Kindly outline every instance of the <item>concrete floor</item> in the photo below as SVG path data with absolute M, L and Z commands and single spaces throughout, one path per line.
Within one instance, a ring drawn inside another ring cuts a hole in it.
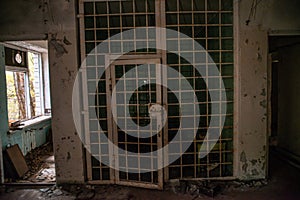
M 62 199 L 66 200 L 73 199 L 82 199 L 123 200 L 127 199 L 134 200 L 165 200 L 163 199 L 181 200 L 212 199 L 204 195 L 176 194 L 169 191 L 162 191 L 150 190 L 135 188 L 131 188 L 119 186 L 100 186 L 90 189 L 80 187 L 72 186 L 65 190 L 59 188 L 53 187 L 47 187 L 43 189 L 20 189 L 9 187 L 4 188 L 0 194 L 0 199 L 53 199 Z M 286 200 L 300 199 L 300 171 L 281 160 L 275 155 L 271 153 L 270 160 L 270 177 L 267 185 L 258 187 L 228 187 L 220 194 L 213 199 L 229 199 L 235 200 L 254 199 Z

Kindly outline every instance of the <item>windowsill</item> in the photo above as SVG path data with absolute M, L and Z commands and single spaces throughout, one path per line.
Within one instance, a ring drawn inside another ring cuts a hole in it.
M 18 130 L 22 130 L 26 128 L 37 124 L 47 120 L 51 119 L 51 115 L 46 115 L 48 116 L 44 115 L 46 116 L 40 116 L 33 119 L 31 119 L 21 122 L 21 125 L 20 125 L 16 127 L 10 127 L 9 134 L 11 134 L 15 131 Z

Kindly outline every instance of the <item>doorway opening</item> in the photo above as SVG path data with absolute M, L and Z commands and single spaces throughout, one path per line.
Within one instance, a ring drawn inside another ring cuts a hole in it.
M 291 164 L 299 168 L 300 166 L 300 137 L 299 133 L 300 127 L 299 121 L 300 111 L 300 78 L 299 80 L 300 72 L 300 59 L 298 54 L 300 50 L 300 36 L 271 36 L 269 39 L 269 52 L 270 54 L 269 59 L 271 70 L 270 69 L 271 85 L 270 89 L 271 93 L 271 107 L 270 105 L 271 113 L 271 118 L 269 126 L 271 154 L 273 154 L 280 157 Z
M 52 141 L 51 120 L 50 80 L 49 73 L 48 50 L 47 41 L 11 41 L 3 43 L 4 64 L 5 66 L 3 76 L 4 83 L 6 90 L 6 99 L 2 105 L 7 107 L 5 115 L 1 120 L 5 120 L 7 133 L 2 135 L 3 159 L 4 183 L 50 183 L 55 182 L 55 166 Z

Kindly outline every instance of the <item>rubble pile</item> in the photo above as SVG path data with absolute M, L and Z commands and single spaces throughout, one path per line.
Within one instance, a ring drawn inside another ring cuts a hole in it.
M 25 157 L 26 162 L 29 168 L 29 171 L 24 175 L 23 180 L 18 181 L 20 182 L 28 181 L 33 182 L 55 182 L 56 177 L 55 174 L 55 166 L 53 154 L 53 149 L 52 144 L 48 143 L 44 145 L 35 149 L 28 153 Z

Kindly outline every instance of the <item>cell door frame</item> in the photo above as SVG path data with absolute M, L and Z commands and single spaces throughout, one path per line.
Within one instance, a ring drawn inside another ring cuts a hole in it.
M 156 77 L 156 104 L 163 106 L 162 97 L 162 89 L 161 84 L 164 78 L 162 74 L 161 60 L 160 55 L 155 54 L 151 55 L 130 55 L 122 56 L 114 55 L 106 56 L 105 61 L 107 66 L 109 66 L 109 70 L 106 70 L 110 73 L 106 73 L 106 80 L 107 102 L 107 119 L 113 119 L 111 109 L 113 105 L 114 100 L 112 98 L 112 89 L 116 83 L 115 66 L 118 65 L 133 65 L 156 64 L 156 71 L 155 69 Z M 120 179 L 119 175 L 119 171 L 111 168 L 110 172 L 111 174 L 111 180 L 116 184 L 121 185 L 142 187 L 146 188 L 155 189 L 163 189 L 163 169 L 157 170 L 157 184 L 153 183 L 141 182 L 136 182 L 128 180 L 126 181 Z M 118 129 L 117 124 L 112 120 L 108 120 L 108 132 L 109 138 L 114 144 L 118 143 Z M 119 162 L 118 155 L 115 153 L 118 152 L 118 148 L 115 144 L 113 147 L 109 147 L 110 160 L 115 168 L 117 168 Z M 161 149 L 163 144 L 163 128 L 157 135 L 157 149 Z M 157 160 L 158 164 L 163 162 L 163 154 L 158 155 Z

